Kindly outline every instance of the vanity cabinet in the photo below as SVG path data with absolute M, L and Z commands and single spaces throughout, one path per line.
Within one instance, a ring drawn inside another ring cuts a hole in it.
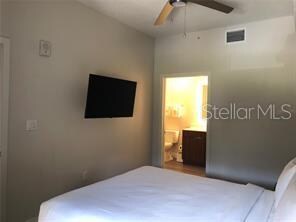
M 182 143 L 182 153 L 183 163 L 185 164 L 194 165 L 198 166 L 205 167 L 206 161 L 206 132 L 198 131 L 187 130 L 183 130 Z

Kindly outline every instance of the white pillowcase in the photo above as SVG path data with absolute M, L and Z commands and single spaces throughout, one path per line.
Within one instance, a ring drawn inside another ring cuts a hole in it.
M 294 176 L 291 180 L 287 188 L 278 204 L 273 216 L 272 217 L 272 222 L 295 222 L 296 220 L 296 175 L 294 175 Z
M 293 177 L 296 173 L 296 158 L 295 158 L 289 162 L 284 169 L 281 174 L 278 180 L 275 191 L 275 203 L 274 207 L 276 208 L 278 205 L 282 197 L 290 182 Z

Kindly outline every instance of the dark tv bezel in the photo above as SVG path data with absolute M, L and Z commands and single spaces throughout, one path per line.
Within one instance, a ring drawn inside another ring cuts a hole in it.
M 136 99 L 137 86 L 137 82 L 135 81 L 127 80 L 113 77 L 102 75 L 93 74 L 89 74 L 88 86 L 87 95 L 86 105 L 85 109 L 84 118 L 87 119 L 95 119 L 114 118 L 130 118 L 134 116 L 134 110 Z M 133 105 L 132 111 L 130 114 L 130 115 L 96 115 L 90 114 L 90 112 L 88 109 L 90 101 L 89 100 L 91 96 L 90 93 L 90 85 L 92 78 L 97 78 L 95 77 L 103 78 L 115 81 L 125 82 L 127 83 L 134 84 L 134 92 L 132 102 L 132 107 Z

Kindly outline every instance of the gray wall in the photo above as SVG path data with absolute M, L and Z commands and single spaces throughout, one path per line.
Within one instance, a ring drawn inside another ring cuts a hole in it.
M 221 107 L 228 107 L 230 103 L 236 103 L 243 107 L 251 107 L 258 104 L 265 105 L 272 103 L 278 104 L 289 103 L 294 106 L 294 119 L 287 121 L 276 121 L 265 119 L 248 121 L 232 120 L 211 120 L 209 131 L 210 142 L 208 147 L 207 172 L 209 176 L 241 182 L 250 182 L 268 187 L 273 187 L 281 170 L 287 161 L 296 155 L 295 119 L 296 115 L 296 69 L 295 65 L 296 41 L 294 18 L 290 16 L 247 24 L 231 28 L 247 27 L 247 42 L 241 44 L 225 45 L 225 34 L 226 28 L 217 29 L 195 33 L 190 33 L 186 39 L 181 35 L 157 39 L 156 44 L 155 54 L 153 139 L 153 164 L 157 166 L 161 165 L 161 146 L 160 142 L 161 116 L 161 76 L 178 73 L 210 73 L 210 98 L 211 104 Z
M 38 214 L 40 203 L 54 196 L 85 185 L 110 177 L 140 166 L 151 164 L 151 115 L 152 79 L 154 63 L 154 40 L 138 32 L 77 3 L 26 3 L 4 3 L 5 18 L 4 23 L 5 34 L 10 36 L 12 48 L 9 135 L 8 172 L 8 222 L 15 222 L 23 221 Z M 86 93 L 89 73 L 110 74 L 115 77 L 138 81 L 134 118 L 86 120 L 83 118 L 86 98 Z M 53 47 L 52 58 L 39 57 L 38 47 L 41 38 L 52 42 Z M 25 131 L 25 127 L 27 119 L 37 119 L 39 123 L 39 130 L 30 132 Z
M 0 0 L 0 35 L 2 35 L 2 25 L 3 15 L 2 8 L 3 0 Z
M 296 0 L 293 0 L 294 6 L 294 16 L 295 26 L 295 30 L 296 28 Z

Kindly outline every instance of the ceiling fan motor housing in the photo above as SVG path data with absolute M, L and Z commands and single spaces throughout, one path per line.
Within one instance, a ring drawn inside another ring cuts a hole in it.
M 187 0 L 170 0 L 170 4 L 174 7 L 182 7 L 186 6 L 187 2 Z

